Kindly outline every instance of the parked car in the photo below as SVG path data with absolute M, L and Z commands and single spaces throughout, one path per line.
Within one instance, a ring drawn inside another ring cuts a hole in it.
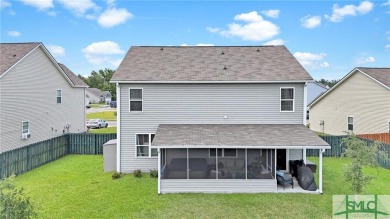
M 106 127 L 104 128 L 108 127 L 108 123 L 104 120 L 100 119 L 91 119 L 86 122 L 87 129 L 88 128 L 101 128 Z
M 110 103 L 110 107 L 113 108 L 117 108 L 117 102 L 115 101 L 111 101 Z

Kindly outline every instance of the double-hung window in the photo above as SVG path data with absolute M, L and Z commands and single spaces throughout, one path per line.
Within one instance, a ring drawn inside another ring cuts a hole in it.
M 223 149 L 219 148 L 218 150 L 217 148 L 218 157 L 225 158 L 236 158 L 237 156 L 237 149 L 231 149 L 225 148 Z M 216 155 L 216 149 L 212 148 L 210 148 L 209 151 L 209 156 L 211 157 L 215 157 Z
M 57 91 L 56 89 L 56 101 L 58 104 L 62 103 L 62 90 L 58 89 Z
M 136 156 L 139 157 L 156 157 L 157 155 L 157 149 L 153 148 L 151 148 L 151 145 L 154 138 L 155 134 L 137 134 L 136 137 Z
M 294 88 L 281 88 L 280 91 L 280 111 L 283 112 L 294 112 Z
M 347 121 L 348 127 L 348 131 L 353 131 L 354 129 L 354 123 L 353 119 L 355 119 L 351 116 L 349 117 L 348 117 Z
M 22 134 L 29 134 L 30 132 L 29 125 L 29 121 L 23 121 L 22 124 Z
M 130 89 L 130 95 L 129 102 L 130 112 L 139 111 L 143 112 L 143 90 L 141 89 Z

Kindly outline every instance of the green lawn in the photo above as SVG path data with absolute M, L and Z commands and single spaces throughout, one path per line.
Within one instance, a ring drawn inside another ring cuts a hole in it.
M 102 111 L 104 112 L 99 112 L 86 114 L 86 116 L 87 120 L 92 119 L 97 119 L 97 118 L 110 121 L 113 121 L 117 119 L 115 115 L 114 116 L 115 111 Z
M 99 103 L 95 104 L 90 104 L 90 107 L 93 108 L 98 108 L 106 106 L 106 104 L 102 103 Z
M 106 128 L 94 129 L 90 129 L 89 132 L 92 133 L 117 133 L 117 127 L 108 127 Z
M 111 180 L 111 173 L 103 173 L 103 157 L 98 155 L 68 155 L 63 158 L 16 177 L 16 184 L 25 187 L 26 191 L 31 198 L 33 204 L 37 206 L 40 218 L 331 218 L 333 194 L 352 194 L 343 180 L 342 166 L 348 161 L 344 158 L 324 158 L 324 195 L 310 194 L 174 194 L 157 195 L 157 180 L 145 175 L 141 178 L 135 178 L 130 174 L 116 180 Z M 367 170 L 379 175 L 366 190 L 366 194 L 390 194 L 389 184 L 390 180 L 390 170 L 380 168 L 378 172 L 374 170 Z M 313 162 L 317 162 L 317 158 L 310 158 Z

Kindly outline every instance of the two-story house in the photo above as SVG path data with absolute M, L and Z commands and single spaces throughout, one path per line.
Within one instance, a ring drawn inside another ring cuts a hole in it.
M 88 86 L 63 64 L 58 64 L 42 43 L 0 43 L 0 50 L 0 153 L 45 140 L 70 132 L 85 132 L 85 88 Z
M 321 132 L 334 135 L 344 135 L 347 133 L 361 134 L 380 133 L 385 133 L 390 132 L 390 68 L 378 68 L 356 67 L 345 76 L 334 86 L 310 104 L 310 128 L 315 131 Z
M 146 171 L 157 169 L 159 173 L 158 182 L 158 193 L 189 192 L 277 192 L 276 170 L 289 170 L 289 160 L 306 159 L 306 149 L 317 149 L 322 152 L 331 147 L 304 125 L 306 120 L 306 83 L 312 81 L 311 77 L 284 46 L 208 47 L 131 47 L 111 80 L 117 85 L 118 128 L 117 151 L 117 172 L 129 172 L 139 169 Z M 320 176 L 318 192 L 322 192 L 322 153 L 320 153 Z

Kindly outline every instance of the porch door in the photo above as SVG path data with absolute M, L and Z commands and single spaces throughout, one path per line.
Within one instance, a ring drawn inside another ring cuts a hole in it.
M 277 169 L 281 170 L 285 170 L 287 169 L 286 166 L 286 149 L 277 149 Z

